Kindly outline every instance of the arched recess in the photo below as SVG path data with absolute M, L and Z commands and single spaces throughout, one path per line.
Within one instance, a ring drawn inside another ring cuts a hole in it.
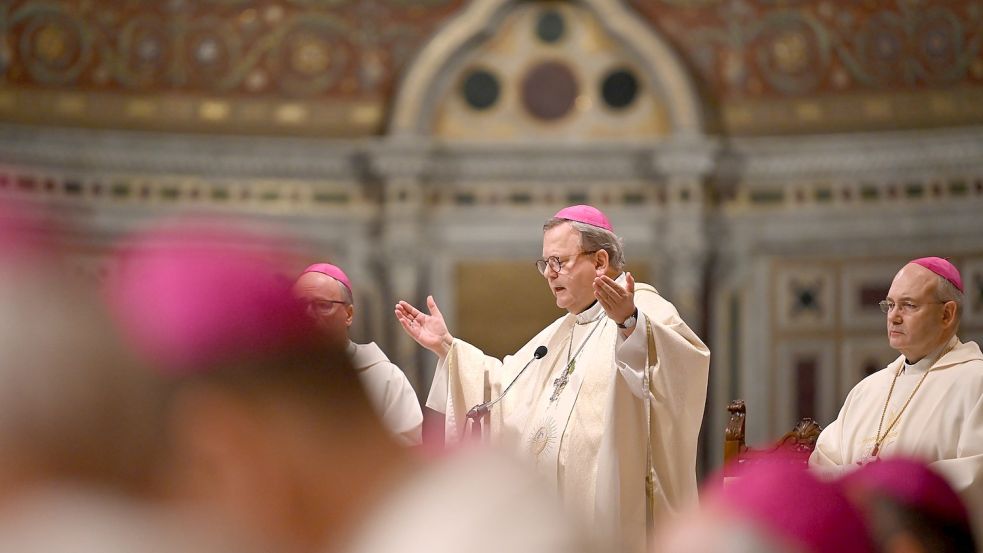
M 446 27 L 437 33 L 418 55 L 402 80 L 390 116 L 388 133 L 392 138 L 426 136 L 432 134 L 431 124 L 441 93 L 447 85 L 448 71 L 460 59 L 495 33 L 502 21 L 517 4 L 526 3 L 521 0 L 475 0 Z M 691 75 L 678 55 L 664 38 L 648 26 L 620 0 L 579 0 L 576 4 L 587 9 L 595 15 L 609 34 L 638 61 L 647 82 L 665 103 L 673 138 L 680 139 L 704 136 L 706 117 Z

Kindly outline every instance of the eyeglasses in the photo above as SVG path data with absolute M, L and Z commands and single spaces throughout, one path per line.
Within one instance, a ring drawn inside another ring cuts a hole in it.
M 540 259 L 536 261 L 536 266 L 539 273 L 544 274 L 547 267 L 551 270 L 557 273 L 561 273 L 564 264 L 573 259 L 581 255 L 595 253 L 600 250 L 593 250 L 591 251 L 583 251 L 563 257 L 551 256 L 545 259 Z
M 928 302 L 924 304 L 917 304 L 907 301 L 898 303 L 888 300 L 881 300 L 878 304 L 883 313 L 888 314 L 896 308 L 903 314 L 906 315 L 914 313 L 923 305 L 929 305 L 944 304 L 948 302 Z
M 346 305 L 347 302 L 339 300 L 304 300 L 304 304 L 307 309 L 312 309 L 316 312 L 322 314 L 327 314 L 332 310 L 335 304 Z

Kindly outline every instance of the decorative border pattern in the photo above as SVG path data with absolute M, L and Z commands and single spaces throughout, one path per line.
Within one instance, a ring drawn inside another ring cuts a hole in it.
M 117 128 L 150 128 L 155 130 L 287 134 L 369 135 L 381 133 L 385 110 L 400 72 L 436 26 L 457 9 L 463 0 L 427 0 L 419 3 L 402 0 L 162 0 L 158 2 L 113 2 L 106 0 L 13 0 L 0 5 L 0 120 Z
M 149 175 L 101 175 L 97 177 L 73 177 L 47 170 L 15 170 L 5 167 L 0 172 L 0 196 L 32 198 L 44 201 L 70 201 L 77 205 L 86 204 L 125 207 L 145 206 L 156 207 L 202 207 L 237 211 L 298 214 L 331 210 L 347 210 L 356 209 L 369 203 L 359 187 L 337 183 L 318 183 L 277 179 L 248 180 Z
M 438 29 L 466 4 L 463 0 L 177 0 L 114 2 L 107 0 L 9 0 L 0 6 L 0 120 L 95 127 L 268 134 L 312 134 L 354 137 L 383 134 L 400 78 L 428 41 L 439 42 Z M 644 33 L 647 25 L 671 44 L 700 82 L 713 111 L 706 116 L 709 131 L 740 135 L 831 132 L 878 129 L 919 128 L 983 123 L 983 7 L 975 0 L 880 0 L 860 3 L 853 0 L 631 0 L 637 19 L 607 6 L 597 14 L 608 27 L 628 21 Z M 642 58 L 649 49 L 645 43 L 629 43 Z
M 632 0 L 631 4 L 676 41 L 690 63 L 720 96 L 728 99 L 790 97 L 819 94 L 864 91 L 911 91 L 958 84 L 983 85 L 983 9 L 977 1 L 923 1 L 898 0 L 869 2 L 846 0 L 738 0 L 734 2 L 669 0 Z
M 0 32 L 5 38 L 0 53 L 0 75 L 8 86 L 35 88 L 70 86 L 82 92 L 164 92 L 184 94 L 352 98 L 390 95 L 396 75 L 432 30 L 461 4 L 461 0 L 428 0 L 420 3 L 403 0 L 229 0 L 140 2 L 16 0 L 0 5 Z

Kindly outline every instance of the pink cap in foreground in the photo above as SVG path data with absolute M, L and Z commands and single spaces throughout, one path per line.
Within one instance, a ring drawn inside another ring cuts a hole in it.
M 265 256 L 228 247 L 208 244 L 204 237 L 171 232 L 138 237 L 120 257 L 120 271 L 110 283 L 109 300 L 122 331 L 137 351 L 145 356 L 164 373 L 175 375 L 202 372 L 255 355 L 269 354 L 308 339 L 311 334 L 311 323 L 300 304 L 290 293 L 290 282 L 278 273 L 279 264 Z
M 909 507 L 949 520 L 969 524 L 969 515 L 961 499 L 944 478 L 932 470 L 923 463 L 916 460 L 895 457 L 868 464 L 844 476 L 840 482 L 845 490 L 867 496 L 874 495 L 884 496 Z
M 713 488 L 705 494 L 705 504 L 714 505 L 736 518 L 747 520 L 768 533 L 796 546 L 798 550 L 811 553 L 870 553 L 875 550 L 861 514 L 834 484 L 819 480 L 808 471 L 800 459 L 777 454 L 770 458 L 760 458 L 749 466 L 737 468 L 735 479 L 729 480 L 726 485 Z

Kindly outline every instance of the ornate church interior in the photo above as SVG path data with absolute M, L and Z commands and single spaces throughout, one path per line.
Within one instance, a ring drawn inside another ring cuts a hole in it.
M 920 256 L 943 256 L 960 268 L 966 288 L 960 338 L 980 342 L 983 330 L 983 8 L 978 0 L 116 0 L 6 0 L 0 11 L 0 198 L 42 207 L 64 222 L 68 278 L 101 283 L 116 271 L 111 253 L 123 236 L 178 216 L 237 222 L 297 238 L 286 245 L 297 262 L 283 271 L 293 279 L 305 265 L 325 260 L 343 267 L 354 283 L 354 339 L 375 342 L 403 369 L 422 403 L 427 397 L 437 358 L 404 335 L 391 311 L 401 298 L 420 306 L 433 294 L 455 334 L 497 357 L 508 355 L 561 314 L 533 263 L 541 256 L 542 225 L 558 208 L 587 203 L 604 211 L 625 243 L 628 271 L 659 289 L 711 349 L 710 384 L 700 443 L 701 475 L 722 465 L 730 400 L 746 401 L 748 445 L 773 443 L 803 417 L 830 424 L 854 384 L 894 360 L 878 305 L 903 263 Z

